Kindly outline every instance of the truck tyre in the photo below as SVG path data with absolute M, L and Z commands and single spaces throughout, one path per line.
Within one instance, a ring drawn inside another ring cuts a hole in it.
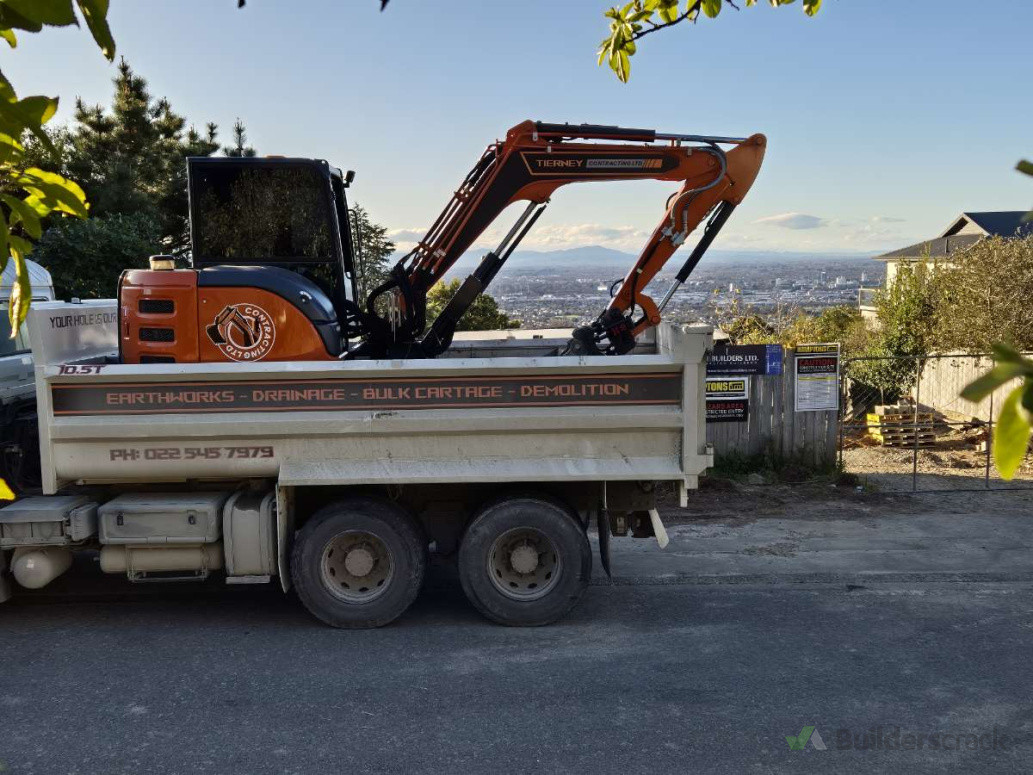
M 332 503 L 317 511 L 296 536 L 291 558 L 291 573 L 294 586 L 303 604 L 316 618 L 333 627 L 356 629 L 380 627 L 393 621 L 407 609 L 419 592 L 426 567 L 426 546 L 418 526 L 406 511 L 394 503 L 370 497 L 358 497 Z
M 498 623 L 510 626 L 540 626 L 559 620 L 576 605 L 587 588 L 591 575 L 591 549 L 584 530 L 571 510 L 557 501 L 536 495 L 508 497 L 485 506 L 472 520 L 462 540 L 459 551 L 459 573 L 463 589 L 470 602 L 486 617 Z

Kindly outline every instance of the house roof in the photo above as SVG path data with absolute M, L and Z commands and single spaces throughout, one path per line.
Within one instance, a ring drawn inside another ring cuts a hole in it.
M 877 260 L 895 260 L 904 259 L 923 260 L 927 258 L 942 258 L 969 247 L 987 236 L 1022 237 L 1033 235 L 1033 222 L 1023 222 L 1028 211 L 997 211 L 995 212 L 964 212 L 952 221 L 950 225 L 937 237 L 877 256 Z
M 1028 211 L 998 211 L 994 212 L 963 212 L 940 236 L 947 236 L 954 233 L 963 226 L 966 221 L 976 226 L 987 236 L 999 236 L 1004 237 L 1025 236 L 1033 234 L 1033 222 L 1022 223 Z

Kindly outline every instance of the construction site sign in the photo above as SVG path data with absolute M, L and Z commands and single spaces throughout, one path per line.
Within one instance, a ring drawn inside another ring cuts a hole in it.
M 757 345 L 738 345 L 716 344 L 707 359 L 707 375 L 733 374 L 782 375 L 783 347 L 779 344 Z
M 711 422 L 747 422 L 749 414 L 749 381 L 747 377 L 707 377 L 706 382 L 706 421 Z
M 838 343 L 821 343 L 797 345 L 794 370 L 795 380 L 795 408 L 796 412 L 817 411 L 839 411 L 839 365 L 840 347 Z

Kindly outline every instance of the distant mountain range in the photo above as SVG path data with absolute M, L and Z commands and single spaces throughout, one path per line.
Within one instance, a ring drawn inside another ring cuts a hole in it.
M 507 268 L 525 270 L 546 270 L 552 268 L 609 268 L 628 269 L 637 258 L 636 254 L 596 245 L 549 251 L 516 250 L 507 262 Z M 857 259 L 870 257 L 871 253 L 830 253 L 710 250 L 704 258 L 700 266 L 707 266 L 720 262 L 727 265 L 777 260 L 781 262 L 794 261 L 833 261 L 839 259 Z M 473 248 L 457 261 L 452 271 L 468 272 L 474 268 L 488 249 L 484 248 Z M 689 250 L 683 247 L 670 262 L 675 265 L 689 256 Z M 400 252 L 395 258 L 402 257 Z

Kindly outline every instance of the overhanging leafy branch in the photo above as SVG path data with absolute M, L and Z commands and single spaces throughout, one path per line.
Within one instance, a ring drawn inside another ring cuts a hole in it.
M 32 240 L 41 237 L 44 219 L 54 214 L 85 218 L 89 212 L 85 194 L 77 184 L 55 173 L 26 164 L 23 141 L 26 134 L 34 135 L 45 148 L 53 150 L 50 139 L 43 127 L 57 112 L 58 98 L 35 95 L 19 99 L 10 81 L 0 71 L 0 203 L 0 273 L 13 261 L 16 269 L 10 297 L 9 315 L 13 337 L 27 314 L 31 298 L 31 286 L 25 257 L 33 248 Z M 35 33 L 47 26 L 79 26 L 79 21 L 72 0 L 0 0 L 0 36 L 12 49 L 18 45 L 17 31 Z M 75 5 L 105 57 L 111 61 L 115 53 L 115 44 L 107 23 L 108 0 L 75 0 Z

